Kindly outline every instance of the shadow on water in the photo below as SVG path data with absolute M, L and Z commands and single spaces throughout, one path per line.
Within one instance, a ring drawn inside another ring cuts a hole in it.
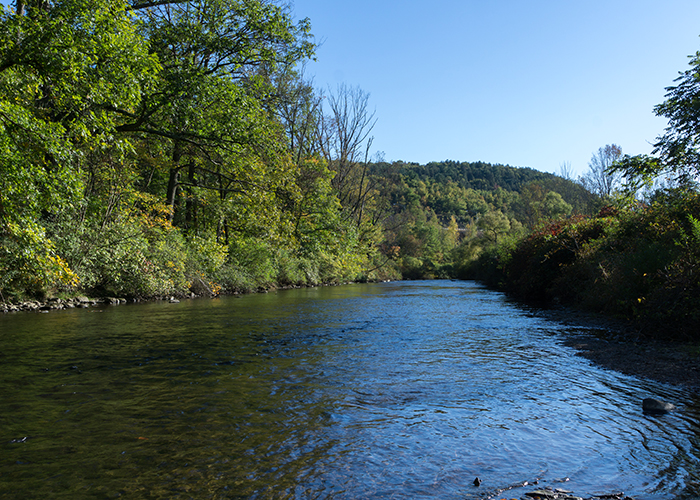
M 569 478 L 565 487 L 583 496 L 622 490 L 638 499 L 691 498 L 700 495 L 697 395 L 685 390 L 597 368 L 562 343 L 568 328 L 587 329 L 587 325 L 567 326 L 516 306 L 501 295 L 469 282 L 433 281 L 359 285 L 295 290 L 249 296 L 0 317 L 0 496 L 25 498 L 479 498 L 508 485 L 539 478 L 541 485 L 559 486 L 558 479 Z M 679 411 L 659 417 L 643 415 L 639 402 L 650 393 L 678 403 Z M 507 497 L 522 495 L 526 489 L 512 489 Z M 477 475 L 485 482 L 477 489 L 472 483 Z

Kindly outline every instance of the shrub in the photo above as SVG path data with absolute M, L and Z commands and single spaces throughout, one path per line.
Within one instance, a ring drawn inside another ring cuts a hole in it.
M 78 276 L 57 252 L 53 241 L 47 237 L 44 228 L 30 221 L 25 221 L 21 224 L 9 223 L 0 231 L 0 299 L 5 300 L 12 298 L 19 298 L 27 294 L 31 296 L 41 296 L 50 288 L 61 290 L 71 290 L 76 288 L 80 281 Z

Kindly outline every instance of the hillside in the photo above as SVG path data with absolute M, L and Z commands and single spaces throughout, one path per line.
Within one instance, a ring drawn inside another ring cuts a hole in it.
M 476 256 L 483 249 L 507 239 L 518 239 L 542 221 L 578 214 L 589 214 L 599 210 L 600 200 L 578 184 L 558 176 L 532 169 L 480 162 L 443 161 L 424 165 L 400 162 L 372 165 L 374 183 L 386 203 L 387 214 L 383 224 L 385 229 L 383 248 L 388 256 L 392 257 L 401 276 L 415 278 L 450 277 L 454 275 L 455 255 L 464 260 L 466 255 Z
M 453 182 L 463 188 L 469 188 L 477 190 L 494 190 L 500 188 L 512 191 L 519 191 L 522 187 L 531 182 L 546 182 L 556 176 L 526 167 L 513 167 L 506 165 L 485 163 L 480 161 L 476 162 L 462 162 L 448 160 L 440 162 L 431 162 L 424 165 L 412 164 L 404 164 L 401 173 L 409 178 L 415 178 L 423 180 L 429 178 L 441 183 Z

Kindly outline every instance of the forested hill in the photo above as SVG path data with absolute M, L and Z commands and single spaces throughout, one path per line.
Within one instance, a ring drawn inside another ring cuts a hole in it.
M 411 164 L 403 164 L 400 173 L 408 178 L 415 178 L 423 180 L 429 178 L 441 183 L 452 182 L 463 188 L 469 188 L 477 190 L 491 190 L 500 188 L 511 191 L 519 191 L 524 186 L 532 182 L 545 182 L 560 178 L 555 175 L 539 171 L 526 167 L 517 168 L 506 165 L 485 163 L 480 161 L 476 162 L 462 162 L 448 160 L 440 162 L 431 162 L 425 165 Z
M 417 203 L 429 209 L 445 222 L 454 215 L 460 224 L 492 209 L 500 210 L 525 223 L 532 224 L 539 216 L 531 211 L 532 203 L 541 203 L 547 195 L 560 197 L 570 208 L 563 213 L 590 213 L 597 210 L 596 197 L 579 183 L 559 176 L 525 167 L 513 167 L 506 165 L 481 162 L 463 162 L 447 160 L 440 162 L 432 162 L 422 165 L 417 163 L 399 162 L 372 165 L 372 171 L 377 177 L 392 178 L 395 186 L 391 195 L 393 205 L 408 207 Z

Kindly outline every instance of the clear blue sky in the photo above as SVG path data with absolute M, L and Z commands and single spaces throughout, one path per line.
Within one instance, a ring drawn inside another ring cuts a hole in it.
M 317 49 L 317 62 L 308 64 L 307 71 L 319 88 L 335 87 L 341 82 L 370 92 L 370 104 L 379 119 L 374 130 L 374 150 L 385 152 L 385 159 L 424 163 L 443 160 L 480 161 L 530 167 L 543 171 L 558 172 L 560 163 L 569 161 L 576 176 L 586 172 L 592 153 L 605 144 L 618 143 L 626 154 L 650 153 L 653 140 L 663 131 L 667 121 L 653 115 L 653 107 L 664 100 L 665 89 L 688 65 L 688 56 L 700 49 L 700 1 L 696 0 L 555 0 L 402 0 L 291 0 L 296 19 L 310 17 L 316 41 L 323 44 Z

